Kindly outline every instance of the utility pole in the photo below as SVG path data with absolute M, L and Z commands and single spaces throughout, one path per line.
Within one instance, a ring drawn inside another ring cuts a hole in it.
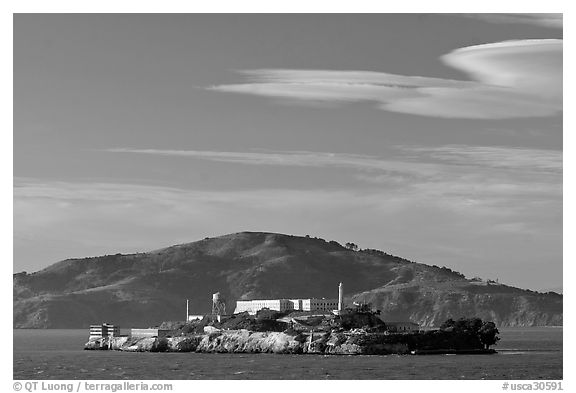
M 186 299 L 186 314 L 185 323 L 189 322 L 188 321 L 189 315 L 189 299 Z

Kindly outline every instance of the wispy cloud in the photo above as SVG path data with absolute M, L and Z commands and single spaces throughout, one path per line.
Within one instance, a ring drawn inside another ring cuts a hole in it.
M 434 147 L 414 146 L 403 146 L 399 148 L 415 159 L 426 162 L 433 162 L 442 169 L 434 178 L 422 179 L 409 185 L 411 189 L 429 197 L 448 201 L 456 207 L 460 204 L 467 209 L 472 200 L 475 205 L 493 206 L 497 205 L 513 207 L 517 205 L 537 202 L 561 208 L 562 190 L 562 151 L 553 150 L 486 146 L 447 145 Z
M 14 189 L 14 241 L 16 259 L 54 261 L 68 257 L 104 254 L 114 252 L 135 252 L 226 233 L 247 230 L 319 235 L 340 241 L 348 241 L 351 231 L 363 242 L 362 246 L 382 248 L 423 262 L 447 265 L 478 275 L 488 275 L 505 261 L 511 266 L 538 269 L 542 260 L 561 260 L 562 208 L 562 152 L 556 151 L 480 146 L 448 145 L 444 146 L 387 146 L 379 156 L 303 151 L 258 151 L 238 152 L 143 149 L 108 149 L 111 154 L 141 154 L 162 157 L 214 161 L 233 165 L 306 168 L 320 168 L 337 171 L 347 169 L 345 177 L 354 183 L 343 187 L 327 184 L 303 188 L 293 183 L 282 188 L 268 188 L 264 182 L 260 188 L 213 190 L 132 184 L 56 181 L 16 178 Z M 511 268 L 509 279 L 516 277 L 516 272 Z
M 388 111 L 449 118 L 470 118 L 487 119 L 544 116 L 554 115 L 562 110 L 562 39 L 508 41 L 461 48 L 442 56 L 441 60 L 447 65 L 465 72 L 471 77 L 471 81 L 463 81 L 362 71 L 301 70 L 271 69 L 249 70 L 239 72 L 247 79 L 244 83 L 211 86 L 209 90 L 223 92 L 240 93 L 300 100 L 304 102 L 346 102 L 365 101 L 376 102 L 380 108 Z
M 352 190 L 324 190 L 270 189 L 262 188 L 246 190 L 199 190 L 184 188 L 133 184 L 55 181 L 46 181 L 30 178 L 16 178 L 14 188 L 14 236 L 17 255 L 38 254 L 38 250 L 30 249 L 30 241 L 34 241 L 46 263 L 51 257 L 46 255 L 47 250 L 56 259 L 77 256 L 123 251 L 141 251 L 176 243 L 200 239 L 208 235 L 216 235 L 245 230 L 301 233 L 302 222 L 309 222 L 309 230 L 326 233 L 325 228 L 321 231 L 316 223 L 328 222 L 328 218 L 338 211 L 376 210 L 381 214 L 389 214 L 402 208 L 406 202 L 396 195 L 383 196 L 379 194 Z M 367 214 L 360 212 L 352 221 L 359 220 Z
M 468 209 L 479 214 L 503 214 L 499 207 L 493 210 L 494 206 L 511 206 L 532 201 L 544 202 L 561 206 L 562 190 L 562 151 L 481 146 L 447 145 L 434 147 L 414 146 L 388 146 L 379 157 L 375 156 L 320 152 L 266 151 L 236 152 L 180 150 L 136 149 L 107 149 L 108 152 L 127 154 L 141 154 L 188 158 L 245 165 L 350 169 L 349 179 L 363 184 L 356 185 L 360 190 L 371 184 L 371 188 L 384 187 L 388 195 L 396 195 L 401 199 L 413 194 L 419 195 L 419 199 L 450 210 Z M 472 202 L 474 209 L 470 209 Z
M 435 147 L 416 147 L 412 146 L 402 147 L 404 151 L 417 153 L 420 159 L 427 157 L 434 160 L 449 163 L 456 165 L 468 166 L 473 165 L 488 168 L 509 169 L 517 172 L 526 171 L 532 173 L 547 173 L 561 175 L 562 171 L 562 152 L 555 150 L 516 148 L 488 146 L 478 146 L 447 145 Z
M 323 167 L 346 168 L 368 171 L 400 172 L 417 175 L 432 175 L 438 171 L 437 166 L 431 163 L 404 162 L 397 160 L 388 160 L 384 158 L 367 155 L 321 152 L 299 151 L 261 151 L 239 152 L 217 151 L 180 150 L 144 149 L 124 148 L 112 148 L 104 151 L 115 153 L 123 153 L 153 155 L 177 157 L 185 157 L 220 162 L 249 165 L 289 166 L 300 167 Z
M 336 205 L 351 198 L 362 198 L 362 192 L 348 191 L 322 190 L 264 189 L 215 191 L 205 190 L 198 190 L 163 186 L 131 184 L 54 181 L 40 181 L 35 179 L 17 178 L 14 187 L 14 199 L 20 201 L 41 199 L 56 202 L 69 202 L 69 205 L 61 204 L 62 208 L 70 207 L 75 203 L 92 202 L 117 204 L 118 207 L 130 207 L 124 203 L 153 203 L 162 206 L 172 206 L 175 210 L 185 209 L 197 203 L 205 203 L 218 205 L 223 203 L 253 208 L 285 208 L 305 202 L 319 207 L 326 203 L 325 198 L 331 194 Z M 368 195 L 363 201 L 365 203 L 371 199 Z
M 182 157 L 235 164 L 280 166 L 349 168 L 364 171 L 403 172 L 417 175 L 430 176 L 446 170 L 446 164 L 450 164 L 453 168 L 460 167 L 463 172 L 469 171 L 471 166 L 519 171 L 526 171 L 531 173 L 542 172 L 562 174 L 562 152 L 555 150 L 484 146 L 454 145 L 444 145 L 435 147 L 413 146 L 390 146 L 384 150 L 383 156 L 307 151 L 277 151 L 263 150 L 243 152 L 196 150 L 145 149 L 129 148 L 111 148 L 103 150 L 112 153 L 150 155 L 173 157 Z

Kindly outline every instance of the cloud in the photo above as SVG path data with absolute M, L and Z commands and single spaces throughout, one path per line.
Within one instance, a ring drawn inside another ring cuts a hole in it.
M 508 210 L 523 207 L 532 203 L 544 204 L 550 207 L 551 211 L 561 211 L 562 197 L 562 151 L 552 150 L 485 146 L 446 145 L 437 147 L 411 146 L 397 147 L 415 160 L 434 163 L 442 170 L 435 177 L 422 179 L 409 185 L 409 188 L 431 199 L 437 198 L 441 201 L 446 201 L 456 208 L 460 207 L 468 209 L 471 202 L 477 206 L 508 206 Z M 505 215 L 506 210 L 491 210 Z
M 107 149 L 108 152 L 127 154 L 144 154 L 171 157 L 182 157 L 234 164 L 309 168 L 346 169 L 352 171 L 342 178 L 355 189 L 386 190 L 387 196 L 395 195 L 399 199 L 414 201 L 413 195 L 418 195 L 419 202 L 438 206 L 451 211 L 468 210 L 467 214 L 492 215 L 504 214 L 528 203 L 546 204 L 551 211 L 561 210 L 562 188 L 562 152 L 554 150 L 457 145 L 445 145 L 436 147 L 414 146 L 389 146 L 382 151 L 382 156 L 373 156 L 322 152 L 280 151 L 223 152 L 213 151 L 138 149 Z
M 472 80 L 466 81 L 363 71 L 303 70 L 267 69 L 240 71 L 247 80 L 243 83 L 212 86 L 207 89 L 214 91 L 248 94 L 297 100 L 304 102 L 334 102 L 338 103 L 363 101 L 374 102 L 383 110 L 427 116 L 452 118 L 495 119 L 523 117 L 550 116 L 562 111 L 562 39 L 508 41 L 461 48 L 440 57 L 445 64 L 468 74 Z
M 563 15 L 560 13 L 481 13 L 479 14 L 455 14 L 462 16 L 481 20 L 492 23 L 496 23 L 507 24 L 512 23 L 529 24 L 552 28 L 563 28 Z
M 562 91 L 562 75 L 561 71 L 562 59 L 562 40 L 523 40 L 521 41 L 510 41 L 474 46 L 458 49 L 442 57 L 443 61 L 448 65 L 466 72 L 475 80 L 479 81 L 482 85 L 490 87 L 495 86 L 503 88 L 509 88 L 519 93 L 543 96 L 545 100 L 556 99 L 555 104 L 559 104 L 561 99 L 560 95 Z
M 302 190 L 288 189 L 212 190 L 199 190 L 164 186 L 110 183 L 52 181 L 17 178 L 14 187 L 14 233 L 16 260 L 36 264 L 75 256 L 79 257 L 114 252 L 132 252 L 148 250 L 180 242 L 192 241 L 208 236 L 247 230 L 305 234 L 304 230 L 314 233 L 327 233 L 328 225 L 321 230 L 317 227 L 338 212 L 344 217 L 346 212 L 356 212 L 357 217 L 349 221 L 361 220 L 366 215 L 360 210 L 373 211 L 385 214 L 398 210 L 407 202 L 394 195 L 386 196 L 354 190 Z
M 390 146 L 384 149 L 382 156 L 308 151 L 283 151 L 265 150 L 242 152 L 195 150 L 142 149 L 130 148 L 110 148 L 103 151 L 111 153 L 153 155 L 171 157 L 181 157 L 236 164 L 253 165 L 335 168 L 345 168 L 365 171 L 398 172 L 423 176 L 432 176 L 446 170 L 446 164 L 449 164 L 451 169 L 458 169 L 463 172 L 470 171 L 472 166 L 488 169 L 505 169 L 517 172 L 562 174 L 562 152 L 555 150 L 484 146 L 456 145 L 443 145 L 434 147 L 418 146 Z
M 456 165 L 468 166 L 472 165 L 487 168 L 505 169 L 513 171 L 517 173 L 524 172 L 535 174 L 542 173 L 562 175 L 562 152 L 555 150 L 535 149 L 486 146 L 445 145 L 434 147 L 425 147 L 409 146 L 401 147 L 401 149 L 407 152 L 414 152 L 419 154 L 420 159 L 427 158 Z
M 197 203 L 218 205 L 223 203 L 253 208 L 285 208 L 307 202 L 315 207 L 329 206 L 324 199 L 329 195 L 333 196 L 333 201 L 337 205 L 351 198 L 362 198 L 362 193 L 351 191 L 338 191 L 277 189 L 228 190 L 221 191 L 198 190 L 173 187 L 132 184 L 78 182 L 56 181 L 42 181 L 24 178 L 18 178 L 15 183 L 14 190 L 14 199 L 20 202 L 28 200 L 44 200 L 53 202 L 65 210 L 76 203 L 97 202 L 105 205 L 109 203 L 125 208 L 129 207 L 126 203 L 141 204 L 153 203 L 163 207 L 170 206 L 177 210 L 186 208 Z M 363 202 L 368 202 L 371 197 L 367 197 Z
M 400 172 L 413 175 L 428 176 L 432 175 L 439 170 L 434 164 L 411 162 L 405 162 L 397 160 L 389 160 L 374 156 L 353 154 L 303 151 L 262 151 L 240 152 L 214 151 L 184 150 L 142 149 L 126 148 L 111 148 L 104 151 L 116 153 L 140 154 L 179 157 L 185 157 L 210 161 L 249 165 L 289 166 L 298 167 L 314 167 L 325 168 L 329 167 L 354 169 L 364 171 Z

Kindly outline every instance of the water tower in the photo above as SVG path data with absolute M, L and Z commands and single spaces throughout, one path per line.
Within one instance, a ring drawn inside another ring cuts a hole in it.
M 226 306 L 224 297 L 219 292 L 213 294 L 212 298 L 213 302 L 212 307 L 212 315 L 226 315 Z

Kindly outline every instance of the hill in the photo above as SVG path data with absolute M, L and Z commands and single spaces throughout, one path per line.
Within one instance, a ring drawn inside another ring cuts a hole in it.
M 142 253 L 124 255 L 120 254 L 61 261 L 35 273 L 16 273 L 13 278 L 13 312 L 15 328 L 86 328 L 89 324 L 109 321 L 125 327 L 136 326 L 141 327 L 157 325 L 166 320 L 183 320 L 185 315 L 185 298 L 190 299 L 190 313 L 208 313 L 211 308 L 211 294 L 219 291 L 228 301 L 228 311 L 233 312 L 235 300 L 260 298 L 337 297 L 337 282 L 344 281 L 348 301 L 368 301 L 381 310 L 387 319 L 410 319 L 428 326 L 437 326 L 449 317 L 474 316 L 493 321 L 502 326 L 562 325 L 562 296 L 554 293 L 544 294 L 490 282 L 466 279 L 463 275 L 446 268 L 416 263 L 376 250 L 352 251 L 335 242 L 328 242 L 322 239 L 270 233 L 242 232 Z

